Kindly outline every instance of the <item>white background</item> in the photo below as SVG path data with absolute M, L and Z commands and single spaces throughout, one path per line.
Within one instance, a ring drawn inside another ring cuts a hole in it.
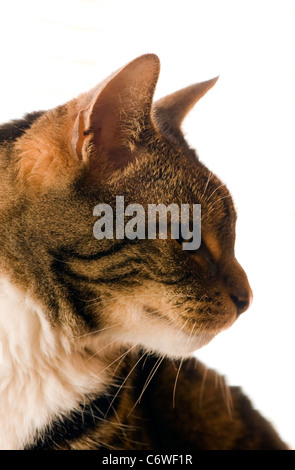
M 250 396 L 255 406 L 270 419 L 291 447 L 295 449 L 295 422 L 294 333 L 295 321 L 294 290 L 295 191 L 294 178 L 295 141 L 295 75 L 295 2 L 290 0 L 225 0 L 150 0 L 146 2 L 135 0 L 24 0 L 0 1 L 1 70 L 0 83 L 0 121 L 20 117 L 26 112 L 54 107 L 88 89 L 133 58 L 147 52 L 154 52 L 160 57 L 162 68 L 156 98 L 192 83 L 221 75 L 217 84 L 199 103 L 187 119 L 184 128 L 190 144 L 197 148 L 201 160 L 226 183 L 233 195 L 239 215 L 236 248 L 237 257 L 247 272 L 254 294 L 254 304 L 229 331 L 223 333 L 197 354 L 201 360 L 220 371 L 231 384 L 241 385 Z

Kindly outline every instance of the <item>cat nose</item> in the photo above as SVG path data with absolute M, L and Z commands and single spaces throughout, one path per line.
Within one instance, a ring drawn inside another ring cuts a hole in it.
M 249 289 L 242 292 L 237 292 L 233 295 L 232 293 L 230 296 L 231 299 L 236 306 L 237 308 L 237 314 L 238 316 L 243 313 L 248 309 L 252 302 L 253 298 L 252 290 L 251 289 L 249 285 Z
M 227 267 L 226 271 L 227 273 L 225 277 L 229 295 L 232 301 L 236 307 L 238 316 L 247 310 L 251 304 L 253 299 L 253 294 L 247 277 L 245 272 L 235 258 Z

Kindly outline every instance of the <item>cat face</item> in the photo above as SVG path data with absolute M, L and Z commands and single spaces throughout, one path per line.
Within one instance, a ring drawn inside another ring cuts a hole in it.
M 87 93 L 59 108 L 29 117 L 19 125 L 19 135 L 7 139 L 8 127 L 2 126 L 1 170 L 4 175 L 1 191 L 0 212 L 2 219 L 1 244 L 1 270 L 18 285 L 40 306 L 54 328 L 60 328 L 72 337 L 85 337 L 93 349 L 99 347 L 101 338 L 177 357 L 184 356 L 207 343 L 218 333 L 233 324 L 237 317 L 249 307 L 252 294 L 246 275 L 236 260 L 234 253 L 236 213 L 228 189 L 199 160 L 195 152 L 188 147 L 180 130 L 182 121 L 189 110 L 215 83 L 216 79 L 194 85 L 153 103 L 153 95 L 159 72 L 159 61 L 155 55 L 146 55 L 135 60 Z M 124 196 L 125 205 L 140 204 L 146 211 L 149 204 L 201 204 L 201 247 L 194 251 L 184 250 L 179 239 L 96 239 L 93 234 L 94 208 L 97 204 L 109 204 L 115 210 L 116 196 Z

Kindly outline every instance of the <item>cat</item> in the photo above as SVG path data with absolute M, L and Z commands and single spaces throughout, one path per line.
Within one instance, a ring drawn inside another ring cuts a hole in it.
M 146 54 L 135 59 L 88 92 L 52 110 L 35 112 L 0 127 L 0 218 L 0 338 L 3 356 L 0 366 L 0 448 L 16 450 L 122 450 L 277 449 L 287 448 L 270 423 L 261 416 L 238 387 L 226 387 L 222 377 L 196 360 L 193 353 L 235 322 L 251 303 L 252 293 L 247 277 L 234 254 L 236 212 L 228 189 L 201 161 L 187 143 L 181 130 L 181 124 L 192 107 L 216 82 L 217 78 L 193 85 L 153 102 L 153 97 L 160 70 L 159 58 L 153 54 Z M 114 208 L 116 196 L 124 196 L 125 204 L 139 204 L 145 208 L 149 204 L 201 204 L 201 246 L 193 251 L 183 249 L 183 240 L 170 238 L 140 239 L 117 238 L 97 240 L 93 235 L 94 209 L 98 204 L 107 204 Z

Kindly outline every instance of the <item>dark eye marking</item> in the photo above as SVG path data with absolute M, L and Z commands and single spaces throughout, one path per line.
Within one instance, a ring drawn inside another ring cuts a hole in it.
M 204 238 L 202 238 L 200 247 L 196 250 L 188 251 L 184 250 L 185 253 L 189 254 L 196 263 L 200 265 L 207 270 L 209 267 L 211 277 L 215 277 L 217 272 L 217 261 L 214 255 L 208 246 Z M 184 240 L 181 238 L 175 241 L 181 246 Z

